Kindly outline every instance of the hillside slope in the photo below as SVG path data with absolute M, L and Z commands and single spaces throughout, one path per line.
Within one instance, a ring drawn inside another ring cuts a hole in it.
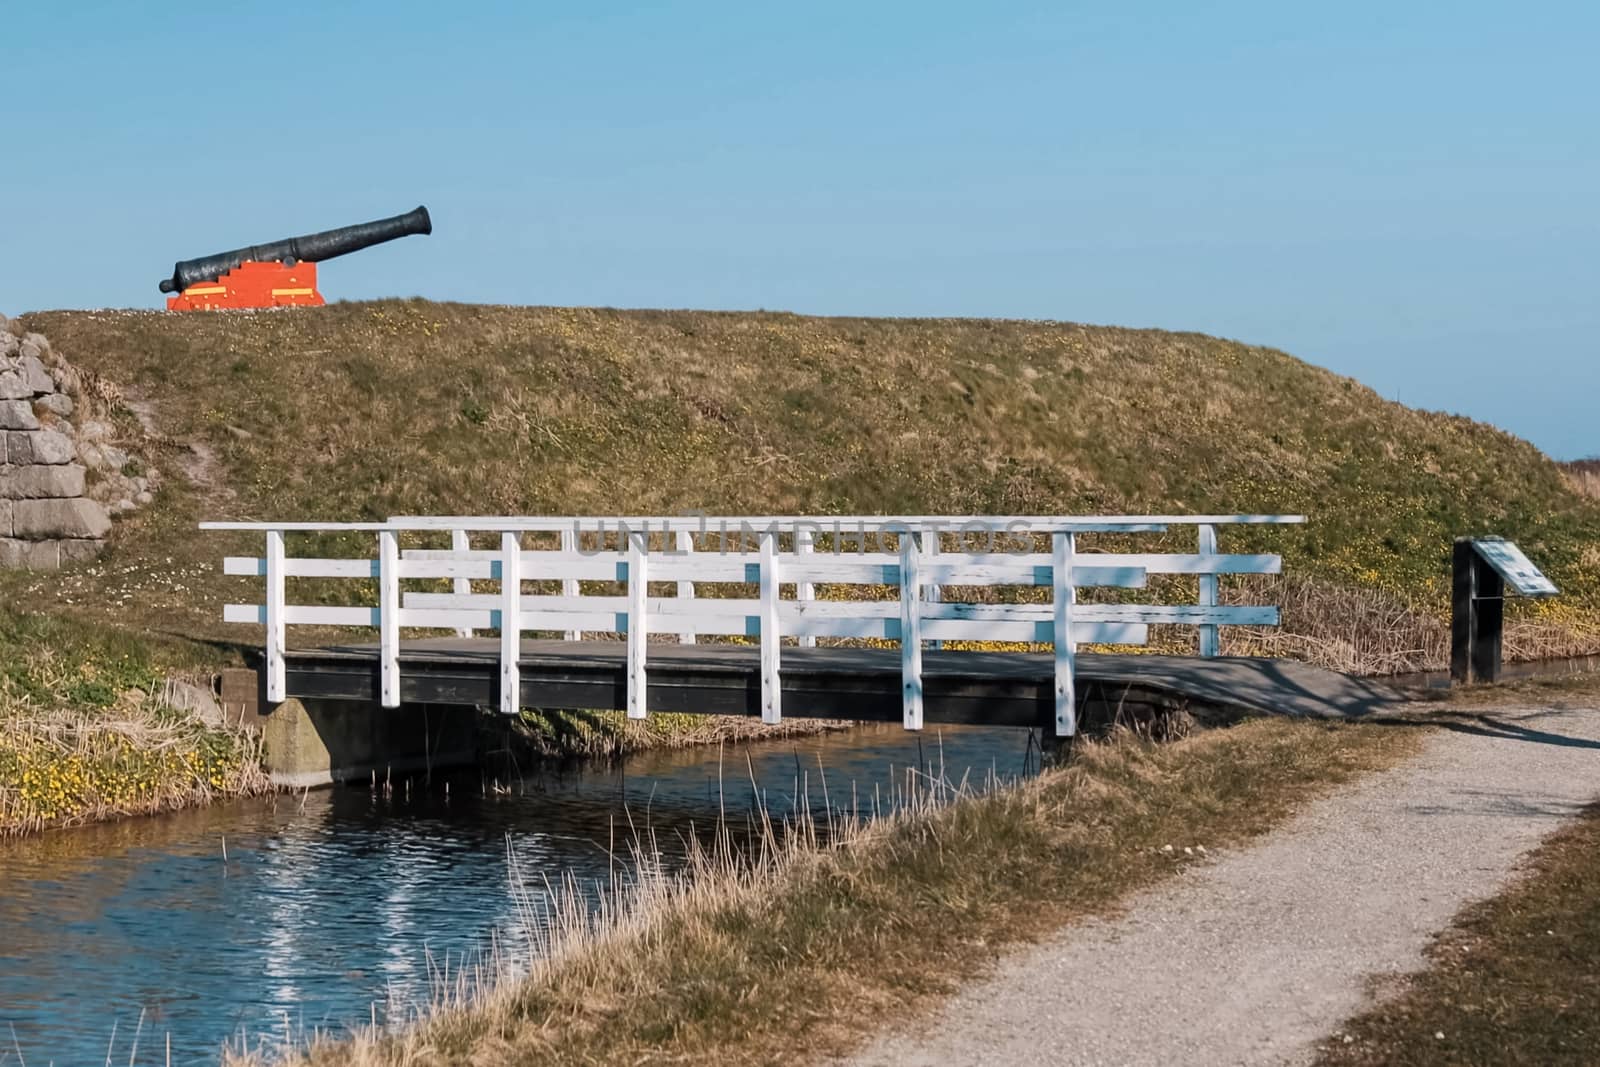
M 216 562 L 230 543 L 193 532 L 200 518 L 372 519 L 399 513 L 672 513 L 695 507 L 719 513 L 1052 513 L 1142 511 L 1304 511 L 1313 521 L 1302 530 L 1232 533 L 1224 547 L 1282 550 L 1290 574 L 1343 596 L 1380 593 L 1435 617 L 1443 611 L 1449 543 L 1458 533 L 1495 532 L 1517 539 L 1569 594 L 1537 617 L 1591 638 L 1600 596 L 1600 504 L 1575 493 L 1559 468 L 1530 444 L 1470 419 L 1409 409 L 1278 351 L 1197 335 L 1043 322 L 818 318 L 779 314 L 500 307 L 388 301 L 269 313 L 47 312 L 23 317 L 69 359 L 122 388 L 127 429 L 168 476 L 156 505 L 119 524 L 106 561 L 67 580 L 82 605 L 113 603 L 148 624 L 195 632 L 215 619 Z M 16 597 L 33 597 L 42 586 L 7 578 Z

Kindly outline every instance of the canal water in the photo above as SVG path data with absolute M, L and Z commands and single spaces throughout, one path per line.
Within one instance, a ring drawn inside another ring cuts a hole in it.
M 1551 659 L 1511 662 L 1503 664 L 1500 677 L 1503 682 L 1524 679 L 1556 679 L 1600 672 L 1600 656 L 1589 655 Z M 1439 669 L 1378 676 L 1378 680 L 1400 689 L 1433 690 L 1449 689 L 1452 683 L 1449 669 Z
M 1025 774 L 1029 745 L 1024 731 L 946 727 L 917 735 L 889 726 L 797 739 L 643 754 L 620 763 L 548 770 L 497 790 L 473 774 L 427 790 L 345 788 L 246 802 L 0 842 L 0 1064 L 165 1063 L 184 1064 L 215 1064 L 225 1042 L 251 1044 L 404 1016 L 429 997 L 433 975 L 493 951 L 513 959 L 529 950 L 515 887 L 571 874 L 591 883 L 613 875 L 613 855 L 646 826 L 666 865 L 682 858 L 688 837 L 710 833 L 722 811 L 736 831 L 760 803 L 779 818 L 800 807 L 868 810 L 893 795 L 911 767 L 973 783 Z

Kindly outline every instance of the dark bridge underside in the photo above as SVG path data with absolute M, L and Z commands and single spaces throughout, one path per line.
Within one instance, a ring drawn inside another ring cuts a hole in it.
M 1187 701 L 1211 708 L 1316 717 L 1349 717 L 1368 713 L 1401 699 L 1382 685 L 1286 660 L 1083 654 L 1077 658 L 1078 700 L 1117 703 L 1123 694 Z M 924 718 L 929 722 L 1032 726 L 1053 722 L 1054 662 L 1049 653 L 981 652 L 930 649 L 923 652 Z M 781 662 L 782 712 L 785 716 L 898 722 L 903 717 L 899 649 L 784 647 Z M 649 645 L 647 706 L 650 711 L 756 716 L 760 713 L 759 649 L 753 645 Z M 524 640 L 520 659 L 522 707 L 558 709 L 622 709 L 627 706 L 626 645 L 618 641 Z M 493 707 L 498 704 L 498 640 L 434 639 L 405 641 L 400 656 L 402 702 Z M 346 645 L 287 652 L 287 695 L 299 699 L 379 700 L 377 645 Z

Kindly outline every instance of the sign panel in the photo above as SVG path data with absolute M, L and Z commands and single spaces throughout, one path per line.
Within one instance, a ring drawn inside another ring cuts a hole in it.
M 1498 572 L 1512 590 L 1521 595 L 1533 597 L 1553 596 L 1558 594 L 1558 589 L 1524 554 L 1514 543 L 1498 538 L 1473 539 L 1474 550 Z

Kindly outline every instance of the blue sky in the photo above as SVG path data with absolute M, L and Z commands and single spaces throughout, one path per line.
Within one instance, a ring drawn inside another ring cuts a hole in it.
M 135 3 L 7 4 L 0 78 L 0 309 L 161 305 L 156 286 L 175 260 L 429 205 L 436 231 L 322 266 L 320 287 L 330 299 L 399 295 L 504 303 L 783 309 L 819 314 L 996 315 L 1198 330 L 1281 347 L 1413 405 L 1464 412 L 1528 437 L 1562 459 L 1600 451 L 1600 73 L 1600 4 L 1056 4 L 830 3 L 786 4 L 284 3 L 250 6 Z

